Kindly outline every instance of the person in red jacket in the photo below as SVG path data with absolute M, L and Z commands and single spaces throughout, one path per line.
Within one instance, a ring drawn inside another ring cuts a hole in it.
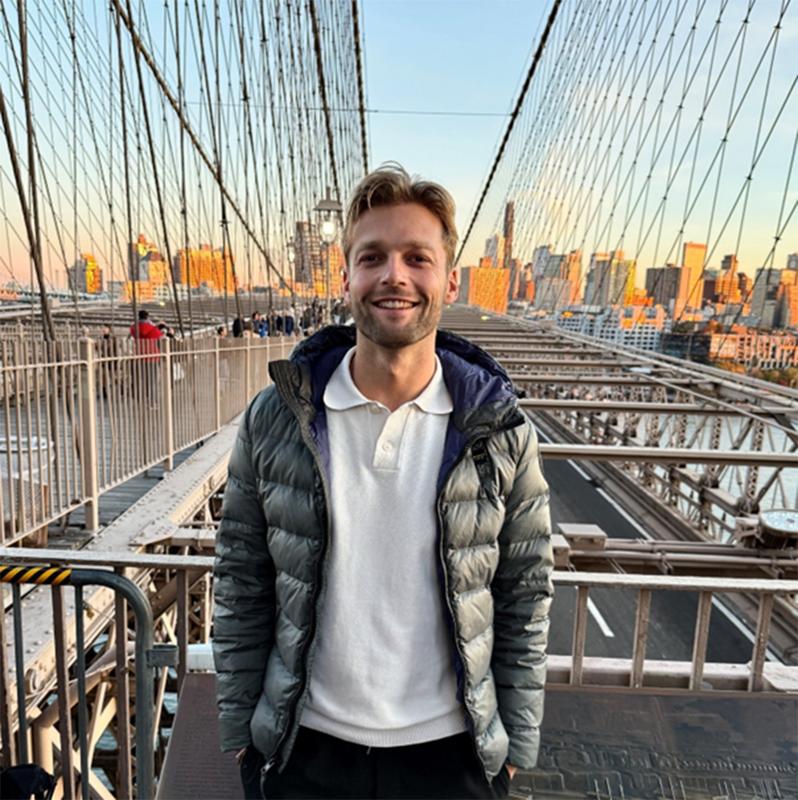
M 149 312 L 144 309 L 138 310 L 138 322 L 130 326 L 130 336 L 137 341 L 136 350 L 136 354 L 151 354 L 159 352 L 159 347 L 156 341 L 164 335 L 162 330 L 161 330 L 149 320 Z M 149 361 L 158 359 L 147 359 Z
M 158 391 L 158 372 L 160 347 L 158 341 L 165 333 L 149 320 L 149 314 L 147 310 L 142 309 L 138 311 L 138 321 L 130 326 L 130 335 L 135 341 L 135 353 L 145 357 L 135 360 L 133 368 L 136 381 L 140 386 L 141 396 L 151 407 L 157 405 Z

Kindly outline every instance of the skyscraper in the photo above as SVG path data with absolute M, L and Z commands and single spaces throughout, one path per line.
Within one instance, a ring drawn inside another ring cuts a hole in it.
M 534 249 L 532 260 L 532 276 L 533 280 L 536 280 L 544 275 L 544 274 L 548 259 L 552 252 L 552 245 L 541 245 Z
M 636 262 L 632 259 L 625 259 L 623 250 L 618 250 L 607 253 L 596 252 L 592 254 L 586 281 L 584 302 L 588 305 L 608 306 L 617 305 L 626 305 L 630 303 L 634 293 L 635 270 Z
M 751 316 L 756 318 L 759 326 L 766 329 L 771 329 L 777 325 L 778 307 L 780 296 L 780 289 L 782 282 L 782 270 L 763 268 L 757 269 L 754 283 L 753 294 L 751 301 Z
M 491 258 L 493 267 L 503 267 L 504 263 L 504 238 L 501 234 L 497 233 L 486 240 L 485 251 L 485 256 Z
M 581 251 L 573 250 L 566 254 L 557 254 L 549 253 L 542 275 L 538 280 L 538 285 L 536 295 L 538 299 L 537 307 L 555 309 L 576 303 L 579 295 L 581 270 Z
M 646 270 L 646 279 L 645 283 L 646 291 L 652 301 L 653 305 L 661 305 L 670 311 L 678 293 L 681 276 L 681 269 L 675 265 L 669 264 L 663 267 L 654 267 Z
M 674 303 L 673 316 L 674 320 L 678 320 L 684 313 L 688 309 L 700 310 L 702 306 L 703 290 L 703 271 L 707 247 L 704 243 L 684 242 L 683 247 L 682 265 L 678 290 Z
M 93 255 L 89 253 L 83 253 L 68 270 L 68 285 L 70 290 L 90 294 L 98 294 L 103 292 L 103 282 L 102 271 Z
M 720 274 L 718 275 L 715 283 L 714 298 L 718 303 L 729 303 L 734 304 L 739 303 L 741 299 L 737 276 L 737 272 L 739 266 L 737 257 L 733 254 L 728 254 L 722 260 Z

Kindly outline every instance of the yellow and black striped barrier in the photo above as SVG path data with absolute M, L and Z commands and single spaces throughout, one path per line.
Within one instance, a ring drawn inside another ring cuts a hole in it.
M 27 566 L 0 565 L 0 583 L 23 584 L 32 583 L 37 584 L 60 585 L 69 579 L 72 573 L 72 569 L 63 567 L 36 566 L 32 567 Z

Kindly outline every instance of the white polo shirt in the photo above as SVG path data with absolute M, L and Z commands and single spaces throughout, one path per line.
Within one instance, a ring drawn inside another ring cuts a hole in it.
M 352 347 L 332 376 L 324 393 L 330 448 L 332 533 L 328 546 L 325 602 L 322 609 L 308 698 L 300 724 L 350 742 L 379 747 L 404 746 L 443 738 L 466 730 L 464 710 L 457 699 L 453 657 L 442 584 L 437 525 L 436 486 L 452 404 L 437 357 L 435 375 L 419 396 L 393 411 L 367 398 L 357 389 L 351 376 Z

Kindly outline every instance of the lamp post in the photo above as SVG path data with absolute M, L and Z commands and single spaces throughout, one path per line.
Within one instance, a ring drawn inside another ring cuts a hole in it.
M 329 188 L 326 197 L 320 201 L 315 210 L 319 219 L 319 231 L 321 240 L 325 243 L 326 271 L 326 321 L 328 325 L 332 322 L 331 309 L 330 249 L 331 244 L 335 241 L 338 231 L 338 216 L 343 209 L 339 201 L 329 198 Z

